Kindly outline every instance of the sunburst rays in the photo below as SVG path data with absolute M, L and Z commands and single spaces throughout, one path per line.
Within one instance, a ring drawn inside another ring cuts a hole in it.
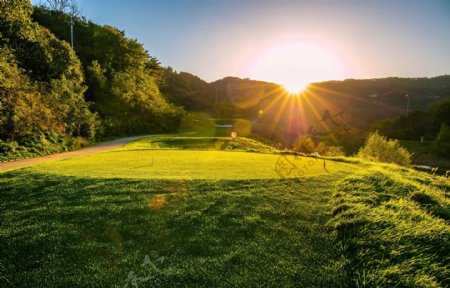
M 289 93 L 281 87 L 278 88 L 265 95 L 264 99 L 271 100 L 263 106 L 259 107 L 265 113 L 259 113 L 254 121 L 263 118 L 267 121 L 270 119 L 270 127 L 271 131 L 266 131 L 272 133 L 274 129 L 278 128 L 289 134 L 290 137 L 308 133 L 310 127 L 317 131 L 321 131 L 323 135 L 328 135 L 332 140 L 337 141 L 334 133 L 329 133 L 337 130 L 335 123 L 323 119 L 326 109 L 333 114 L 344 109 L 333 100 L 333 97 L 338 97 L 344 101 L 361 102 L 368 102 L 366 99 L 321 87 L 311 84 L 301 93 L 295 94 Z

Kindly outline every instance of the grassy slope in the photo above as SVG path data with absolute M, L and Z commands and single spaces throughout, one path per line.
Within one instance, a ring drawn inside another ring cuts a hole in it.
M 437 177 L 389 165 L 375 165 L 373 167 L 351 175 L 338 182 L 335 189 L 333 205 L 335 217 L 332 221 L 339 243 L 343 246 L 350 261 L 347 269 L 358 286 L 367 287 L 450 287 L 450 181 L 442 177 Z
M 218 143 L 220 139 L 189 140 L 187 136 L 184 140 L 144 139 L 115 151 L 68 160 L 47 163 L 0 174 L 1 248 L 0 281 L 11 287 L 68 287 L 79 286 L 100 287 L 132 285 L 131 277 L 139 287 L 176 286 L 239 287 L 245 286 L 312 287 L 336 287 L 348 285 L 350 280 L 368 286 L 397 283 L 407 286 L 445 286 L 445 273 L 449 268 L 447 254 L 449 226 L 445 221 L 448 210 L 448 180 L 385 165 L 373 165 L 358 161 L 349 164 L 345 158 L 337 162 L 327 160 L 328 173 L 322 168 L 323 161 L 304 157 L 285 156 L 304 172 L 301 178 L 280 179 L 274 164 L 283 156 L 270 154 L 237 152 L 209 151 L 205 142 Z M 403 190 L 404 183 L 425 189 L 420 196 L 417 189 Z M 309 160 L 322 161 L 311 165 L 304 166 Z

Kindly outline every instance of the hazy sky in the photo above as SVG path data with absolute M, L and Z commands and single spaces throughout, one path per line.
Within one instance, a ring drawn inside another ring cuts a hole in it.
M 450 73 L 450 0 L 392 0 L 316 1 L 220 0 L 78 0 L 84 15 L 95 22 L 114 26 L 125 31 L 126 35 L 138 39 L 152 55 L 158 58 L 164 66 L 171 66 L 178 71 L 192 72 L 209 82 L 227 76 L 247 77 L 281 83 L 289 72 L 306 81 L 326 80 L 330 78 L 369 78 L 391 76 L 433 76 Z

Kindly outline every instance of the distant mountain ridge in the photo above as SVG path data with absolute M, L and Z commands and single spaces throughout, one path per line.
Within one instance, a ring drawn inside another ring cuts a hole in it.
M 166 74 L 167 86 L 161 90 L 178 105 L 184 106 L 186 110 L 192 110 L 206 112 L 217 118 L 245 118 L 253 123 L 255 130 L 267 137 L 276 138 L 274 134 L 278 134 L 280 138 L 288 133 L 290 139 L 301 133 L 306 133 L 312 129 L 324 130 L 323 113 L 348 117 L 346 121 L 351 123 L 352 128 L 365 129 L 374 121 L 388 117 L 405 115 L 409 100 L 409 111 L 420 110 L 424 111 L 432 104 L 450 97 L 450 75 L 427 78 L 403 78 L 393 77 L 377 79 L 349 79 L 341 81 L 331 81 L 312 83 L 307 90 L 297 96 L 289 95 L 281 85 L 262 81 L 232 77 L 228 77 L 209 83 L 189 73 L 183 72 L 178 73 L 170 69 Z M 183 89 L 175 83 L 183 83 Z
M 404 78 L 394 77 L 370 79 L 348 79 L 340 81 L 333 80 L 322 82 L 312 83 L 309 88 L 311 92 L 332 102 L 336 99 L 348 104 L 354 104 L 358 102 L 367 102 L 367 105 L 373 108 L 381 105 L 384 109 L 367 118 L 378 118 L 378 113 L 382 116 L 398 115 L 406 111 L 406 97 L 409 97 L 410 111 L 427 109 L 430 104 L 450 97 L 450 75 L 444 75 L 430 78 Z M 192 95 L 191 102 L 196 103 L 197 109 L 210 110 L 216 105 L 232 105 L 239 110 L 247 110 L 268 97 L 275 97 L 286 93 L 281 85 L 258 80 L 246 79 L 230 76 L 209 83 L 192 74 L 184 72 L 177 73 L 172 70 L 171 74 L 181 82 L 188 83 L 194 80 L 201 89 L 187 85 L 186 89 Z M 179 103 L 190 110 L 189 104 Z M 170 87 L 165 90 L 170 94 Z M 198 102 L 203 102 L 203 105 L 198 105 Z M 201 94 L 201 98 L 195 96 Z M 175 102 L 178 97 L 174 96 Z M 347 99 L 352 97 L 353 101 Z M 344 107 L 351 110 L 351 107 Z M 213 112 L 220 113 L 220 110 Z

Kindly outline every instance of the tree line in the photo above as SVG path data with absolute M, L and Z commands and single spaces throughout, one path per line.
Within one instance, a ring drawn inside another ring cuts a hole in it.
M 99 137 L 156 132 L 170 131 L 176 128 L 184 112 L 183 109 L 169 102 L 160 91 L 164 71 L 157 59 L 153 57 L 134 39 L 127 38 L 123 32 L 109 26 L 101 26 L 76 16 L 44 7 L 33 7 L 28 0 L 7 0 L 0 3 L 0 151 L 7 152 L 15 147 L 32 142 L 61 141 L 68 138 L 81 137 L 92 140 Z M 70 44 L 69 22 L 73 20 L 77 44 L 73 50 Z

